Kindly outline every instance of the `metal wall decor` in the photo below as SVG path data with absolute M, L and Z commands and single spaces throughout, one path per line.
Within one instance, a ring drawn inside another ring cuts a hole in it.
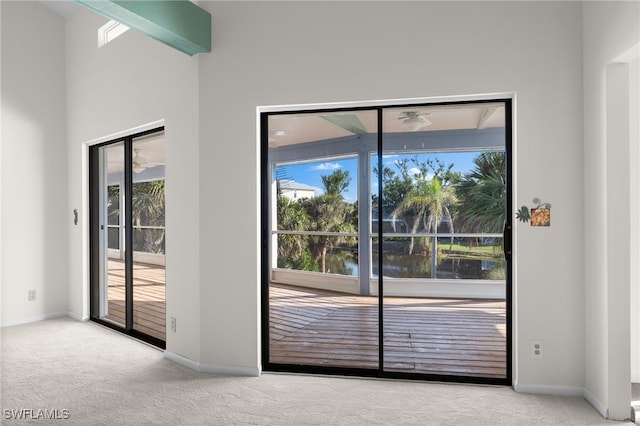
M 530 221 L 531 226 L 550 226 L 551 203 L 544 203 L 537 197 L 532 201 L 536 206 L 530 209 L 524 205 L 520 207 L 516 213 L 516 218 L 525 223 Z

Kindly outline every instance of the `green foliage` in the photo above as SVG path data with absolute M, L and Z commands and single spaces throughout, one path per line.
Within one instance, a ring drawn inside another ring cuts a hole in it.
M 307 253 L 305 243 L 305 237 L 300 235 L 280 235 L 278 238 L 278 267 L 285 268 L 308 270 L 312 270 L 304 258 Z M 309 221 L 306 213 L 299 202 L 293 202 L 284 196 L 279 196 L 277 200 L 277 211 L 278 229 L 296 231 L 305 229 Z
M 410 233 L 425 232 L 436 232 L 441 224 L 446 224 L 450 233 L 454 233 L 454 223 L 460 232 L 500 232 L 506 217 L 506 165 L 504 152 L 484 152 L 474 159 L 475 168 L 464 175 L 452 171 L 453 164 L 447 165 L 436 158 L 422 161 L 416 156 L 410 159 L 406 158 L 395 163 L 396 170 L 386 167 L 382 170 L 383 196 L 383 204 L 380 208 L 379 216 L 384 217 L 386 212 L 390 212 L 394 227 L 398 220 L 403 221 Z M 378 207 L 377 195 L 373 194 L 372 199 L 373 206 Z M 414 252 L 414 242 L 412 238 L 409 247 L 409 254 Z M 410 173 L 411 168 L 418 169 L 417 173 Z M 378 177 L 378 170 L 374 167 L 374 174 Z
M 134 226 L 164 226 L 165 220 L 165 184 L 164 180 L 153 180 L 155 181 L 133 183 L 132 188 L 132 217 Z
M 474 158 L 474 169 L 464 174 L 452 172 L 453 164 L 447 164 L 437 159 L 420 160 L 417 156 L 396 161 L 393 167 L 384 166 L 381 171 L 374 167 L 374 175 L 381 178 L 383 187 L 383 204 L 379 205 L 378 194 L 371 194 L 372 207 L 380 219 L 390 217 L 394 226 L 401 222 L 405 224 L 401 232 L 416 233 L 420 232 L 435 233 L 445 225 L 450 234 L 455 231 L 492 233 L 501 231 L 506 215 L 506 164 L 504 153 L 486 152 Z M 326 192 L 320 196 L 294 201 L 282 197 L 278 197 L 278 229 L 283 230 L 348 233 L 356 233 L 358 229 L 358 202 L 346 203 L 342 194 L 352 180 L 348 172 L 338 170 L 321 178 Z M 345 249 L 357 249 L 357 238 L 340 235 L 279 235 L 278 240 L 278 266 L 300 270 L 328 272 L 350 255 Z M 470 263 L 474 260 L 500 258 L 501 254 L 492 248 L 482 247 L 464 251 L 455 245 L 452 237 L 447 256 L 451 260 Z M 409 254 L 422 254 L 430 252 L 434 244 L 426 238 L 410 238 L 408 250 Z M 415 263 L 408 269 L 421 268 L 421 273 L 428 274 L 432 264 L 422 256 L 414 256 Z M 331 252 L 333 256 L 330 266 L 326 258 Z M 496 270 L 492 273 L 496 276 L 504 273 Z
M 347 187 L 350 181 L 349 173 L 338 170 L 327 176 L 322 176 L 322 180 L 327 192 L 319 196 L 303 200 L 302 203 L 310 220 L 308 230 L 322 232 L 352 233 L 357 231 L 357 212 L 352 204 L 345 201 L 342 193 Z M 333 236 L 319 236 L 312 249 L 315 257 L 319 264 L 319 272 L 327 272 L 326 259 L 327 254 L 333 247 L 344 244 L 349 245 L 355 245 L 357 240 L 353 237 Z
M 143 226 L 164 227 L 165 223 L 165 184 L 164 180 L 156 180 L 145 182 L 135 182 L 132 186 L 132 216 L 134 231 L 134 247 L 138 250 L 150 253 L 164 253 L 164 245 L 165 233 L 164 229 L 135 229 L 137 227 Z
M 311 252 L 309 250 L 305 250 L 300 260 L 299 264 L 296 265 L 292 268 L 295 269 L 309 271 L 313 271 L 318 272 L 318 267 L 317 263 L 313 260 Z
M 109 185 L 107 188 L 108 197 L 107 198 L 108 220 L 109 225 L 120 225 L 120 185 Z
M 386 212 L 391 211 L 392 224 L 395 230 L 397 220 L 402 220 L 411 233 L 418 233 L 421 229 L 427 232 L 437 232 L 439 226 L 444 222 L 448 223 L 449 230 L 453 233 L 453 222 L 452 209 L 459 202 L 450 181 L 460 178 L 456 173 L 451 172 L 453 164 L 446 165 L 438 159 L 431 159 L 421 162 L 416 154 L 413 158 L 400 160 L 395 163 L 399 174 L 385 166 L 382 177 L 383 183 L 383 205 L 378 217 L 384 217 Z M 412 237 L 408 250 L 411 255 L 414 250 L 414 239 Z M 410 174 L 410 165 L 419 171 Z M 374 195 L 373 200 L 374 206 L 378 200 Z M 377 168 L 373 171 L 377 176 Z
M 453 172 L 451 171 L 454 165 L 451 163 L 448 165 L 436 158 L 433 159 L 429 158 L 422 162 L 421 162 L 416 154 L 410 161 L 420 172 L 414 175 L 417 180 L 425 180 L 429 179 L 430 171 L 433 178 L 438 179 L 444 186 L 448 186 L 451 182 L 459 177 L 459 173 Z
M 382 175 L 383 195 L 383 204 L 379 206 L 378 194 L 372 194 L 372 205 L 379 208 L 379 217 L 384 217 L 383 212 L 390 212 L 403 200 L 413 187 L 413 179 L 409 172 L 409 159 L 404 159 L 395 162 L 398 172 L 386 166 L 383 167 Z M 374 166 L 373 173 L 378 178 L 378 168 Z
M 277 213 L 278 229 L 285 230 L 290 230 L 297 231 L 304 230 L 308 227 L 310 220 L 302 204 L 298 201 L 293 201 L 283 196 L 278 196 L 277 203 Z
M 349 176 L 349 171 L 344 171 L 338 170 L 330 175 L 325 176 L 321 176 L 321 178 L 326 190 L 326 194 L 336 196 L 341 194 L 348 186 L 351 180 Z
M 348 186 L 351 179 L 348 172 L 337 170 L 331 174 L 322 177 L 326 192 L 316 197 L 293 201 L 281 196 L 278 199 L 277 215 L 278 229 L 283 230 L 326 232 L 347 233 L 357 232 L 357 226 L 358 212 L 356 203 L 349 203 L 345 201 L 342 193 Z M 327 254 L 336 247 L 343 246 L 352 247 L 357 245 L 357 239 L 353 237 L 336 236 L 280 235 L 278 242 L 278 266 L 288 268 L 301 270 L 327 272 L 326 260 Z
M 165 180 L 153 180 L 155 181 L 137 182 L 132 183 L 132 213 L 134 250 L 150 253 L 164 253 L 165 227 Z M 109 213 L 109 225 L 119 225 L 120 217 L 120 185 L 109 185 L 108 190 L 108 200 L 107 205 Z M 155 228 L 140 228 L 142 227 L 157 227 Z
M 492 233 L 501 232 L 506 218 L 506 169 L 505 156 L 503 152 L 484 152 L 474 159 L 475 166 L 473 170 L 463 176 L 456 184 L 456 190 L 461 199 L 461 203 L 457 212 L 459 228 L 462 232 L 483 232 Z

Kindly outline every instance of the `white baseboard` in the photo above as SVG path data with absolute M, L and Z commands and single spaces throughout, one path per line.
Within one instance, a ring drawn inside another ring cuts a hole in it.
M 199 372 L 226 375 L 255 377 L 260 376 L 261 372 L 260 368 L 216 365 L 206 364 L 202 364 L 172 352 L 165 350 L 164 357 L 170 360 L 187 367 Z
M 164 357 L 174 362 L 192 369 L 199 372 L 199 363 L 196 362 L 190 359 L 166 350 L 164 352 Z
M 88 321 L 90 317 L 86 316 L 82 316 L 77 314 L 73 312 L 68 311 L 67 314 L 69 317 L 77 321 L 84 322 Z
M 605 404 L 600 401 L 595 395 L 585 388 L 583 395 L 586 400 L 605 418 L 608 418 L 608 410 Z
M 609 418 L 609 411 L 604 403 L 603 403 L 592 393 L 588 389 L 580 387 L 557 386 L 549 385 L 523 384 L 514 384 L 514 390 L 517 392 L 539 394 L 565 396 L 581 396 L 595 408 L 605 419 Z
M 238 376 L 256 377 L 260 376 L 261 372 L 260 368 L 249 367 L 227 366 L 206 364 L 204 365 L 200 365 L 200 371 L 204 373 L 209 373 L 225 375 Z
M 29 317 L 15 319 L 3 322 L 0 326 L 2 328 L 20 325 L 51 319 L 69 316 L 69 312 L 63 311 L 65 312 L 57 312 L 46 314 L 42 314 Z
M 584 388 L 580 387 L 561 386 L 551 385 L 527 384 L 514 384 L 513 388 L 517 392 L 523 393 L 542 394 L 548 395 L 571 396 L 584 396 Z

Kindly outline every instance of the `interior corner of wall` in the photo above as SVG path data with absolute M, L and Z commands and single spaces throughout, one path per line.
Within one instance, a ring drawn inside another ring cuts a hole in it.
M 601 414 L 604 418 L 608 418 L 608 410 L 605 404 L 596 397 L 589 389 L 585 387 L 584 390 L 584 398 Z

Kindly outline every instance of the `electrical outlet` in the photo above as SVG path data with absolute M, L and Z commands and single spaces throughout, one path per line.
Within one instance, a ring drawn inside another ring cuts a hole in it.
M 531 358 L 534 359 L 543 359 L 544 354 L 544 350 L 543 341 L 541 340 L 531 340 L 530 343 L 530 348 Z
M 171 317 L 171 330 L 174 332 L 176 332 L 176 319 L 175 317 Z
M 28 291 L 28 301 L 35 301 L 36 299 L 36 290 L 34 289 Z

